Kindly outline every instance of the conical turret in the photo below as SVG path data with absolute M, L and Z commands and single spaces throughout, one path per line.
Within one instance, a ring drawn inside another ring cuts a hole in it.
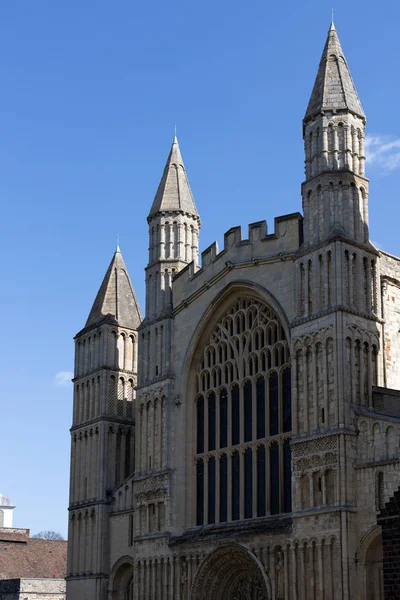
M 348 111 L 364 119 L 365 115 L 363 110 L 340 43 L 334 24 L 332 23 L 330 28 L 320 62 L 319 67 L 307 110 L 304 118 L 307 120 L 325 111 Z
M 149 215 L 148 220 L 152 219 L 157 213 L 164 212 L 172 212 L 185 213 L 197 217 L 198 215 L 184 165 L 177 138 L 175 135 L 173 142 L 158 189 L 155 196 Z
M 96 325 L 103 321 L 111 322 L 130 329 L 137 329 L 142 319 L 139 305 L 123 258 L 119 247 L 117 247 L 90 312 L 86 325 L 88 327 Z

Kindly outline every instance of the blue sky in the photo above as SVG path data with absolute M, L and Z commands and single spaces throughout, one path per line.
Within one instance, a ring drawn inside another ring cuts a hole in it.
M 303 178 L 303 148 L 301 124 L 329 26 L 331 1 L 321 0 L 268 2 L 228 0 L 193 2 L 160 2 L 105 1 L 3 0 L 0 9 L 0 193 L 1 203 L 0 240 L 2 261 L 1 296 L 3 320 L 1 340 L 2 390 L 0 433 L 3 449 L 0 488 L 17 505 L 14 524 L 31 530 L 54 529 L 66 534 L 69 467 L 69 427 L 71 422 L 72 388 L 60 373 L 73 370 L 73 335 L 82 328 L 113 252 L 119 232 L 121 248 L 142 307 L 144 303 L 144 269 L 147 259 L 147 217 L 177 125 L 179 141 L 203 226 L 200 240 L 202 250 L 216 238 L 221 244 L 225 230 L 265 218 L 273 229 L 273 216 L 301 210 L 300 184 Z M 386 1 L 384 10 L 375 2 L 335 1 L 335 23 L 368 119 L 371 239 L 391 253 L 400 255 L 398 192 L 400 181 L 400 133 L 398 64 L 398 30 L 400 3 Z

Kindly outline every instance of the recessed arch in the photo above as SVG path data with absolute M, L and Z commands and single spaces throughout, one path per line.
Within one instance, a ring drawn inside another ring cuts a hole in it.
M 255 555 L 246 548 L 238 544 L 230 544 L 219 547 L 205 557 L 199 566 L 193 583 L 190 597 L 194 600 L 233 600 L 237 598 L 257 598 L 257 600 L 268 600 L 272 597 L 270 581 L 262 565 Z

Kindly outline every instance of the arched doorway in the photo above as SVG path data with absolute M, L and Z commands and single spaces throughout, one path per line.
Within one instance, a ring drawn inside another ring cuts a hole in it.
M 110 596 L 111 600 L 133 600 L 133 567 L 131 563 L 124 562 L 118 566 L 114 576 L 112 580 L 112 590 Z
M 271 596 L 269 581 L 258 559 L 245 548 L 235 544 L 220 547 L 205 558 L 199 568 L 192 586 L 191 600 L 270 600 Z
M 360 567 L 359 592 L 358 597 L 367 600 L 383 600 L 384 596 L 383 575 L 382 535 L 380 526 L 376 526 L 369 530 L 362 540 L 357 554 L 358 562 Z
M 367 600 L 383 600 L 383 571 L 382 548 L 382 537 L 380 532 L 372 541 L 368 549 L 365 562 L 367 591 Z

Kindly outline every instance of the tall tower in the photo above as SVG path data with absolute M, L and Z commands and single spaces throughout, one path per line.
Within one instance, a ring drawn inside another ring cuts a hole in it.
M 136 424 L 136 471 L 143 479 L 147 477 L 156 481 L 171 465 L 170 449 L 172 445 L 167 436 L 172 434 L 165 424 L 171 421 L 174 392 L 170 353 L 173 323 L 173 312 L 172 281 L 175 274 L 189 263 L 198 259 L 198 240 L 200 221 L 186 173 L 177 138 L 175 137 L 148 217 L 149 231 L 149 262 L 146 268 L 146 314 L 139 331 L 139 370 Z M 169 483 L 165 497 L 153 498 L 149 495 L 138 507 L 138 535 L 145 535 L 150 532 L 165 530 L 170 525 L 167 510 Z
M 107 587 L 109 564 L 108 531 L 109 492 L 134 471 L 134 429 L 133 410 L 137 373 L 137 330 L 142 319 L 140 309 L 121 252 L 117 248 L 102 283 L 84 328 L 75 337 L 74 393 L 71 458 L 67 594 L 68 600 L 83 598 L 90 600 L 102 600 L 107 598 Z
M 354 528 L 357 500 L 352 482 L 356 475 L 353 469 L 356 430 L 354 409 L 358 406 L 372 407 L 372 386 L 377 384 L 380 329 L 378 314 L 377 274 L 377 252 L 369 242 L 368 221 L 368 183 L 364 171 L 364 136 L 366 119 L 335 29 L 332 22 L 322 55 L 317 75 L 303 123 L 306 180 L 302 185 L 304 220 L 304 241 L 296 261 L 297 316 L 293 323 L 292 335 L 293 353 L 293 477 L 295 529 L 299 536 L 306 519 L 309 526 L 314 518 L 322 537 L 317 542 L 316 552 L 323 552 L 325 541 L 336 540 L 335 550 L 340 556 L 337 573 L 335 598 L 350 598 L 354 592 L 353 562 L 349 559 L 357 550 L 351 546 L 354 537 L 348 534 Z

